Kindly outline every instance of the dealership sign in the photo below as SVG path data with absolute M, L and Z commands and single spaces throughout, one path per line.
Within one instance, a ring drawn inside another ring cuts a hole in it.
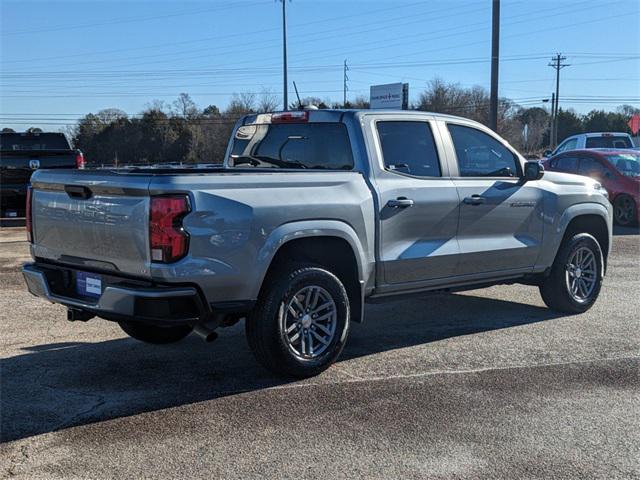
M 394 84 L 374 85 L 370 87 L 370 109 L 408 109 L 408 83 L 392 83 Z

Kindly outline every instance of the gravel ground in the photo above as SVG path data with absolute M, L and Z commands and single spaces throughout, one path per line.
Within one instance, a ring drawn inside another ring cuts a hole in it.
M 365 325 L 354 325 L 341 361 L 319 377 L 290 383 L 267 374 L 251 357 L 240 325 L 220 331 L 219 340 L 209 345 L 194 336 L 171 346 L 147 346 L 126 337 L 115 324 L 104 321 L 67 323 L 63 308 L 32 297 L 25 290 L 17 267 L 29 253 L 19 231 L 0 231 L 1 416 L 0 477 L 19 478 L 459 478 L 640 478 L 640 236 L 630 231 L 617 231 L 609 271 L 599 301 L 587 314 L 563 316 L 544 308 L 536 287 L 500 286 L 454 295 L 439 295 L 368 306 Z

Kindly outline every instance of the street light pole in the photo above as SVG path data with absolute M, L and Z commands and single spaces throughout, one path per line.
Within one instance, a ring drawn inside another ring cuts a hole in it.
M 498 83 L 499 77 L 498 73 L 499 65 L 499 42 L 500 20 L 500 0 L 492 0 L 492 42 L 491 65 L 491 80 L 490 101 L 489 124 L 490 128 L 497 133 L 498 127 L 497 123 L 498 111 Z
M 282 20 L 283 42 L 283 106 L 283 110 L 286 111 L 288 110 L 288 90 L 287 67 L 287 46 L 286 23 L 286 0 L 282 0 Z

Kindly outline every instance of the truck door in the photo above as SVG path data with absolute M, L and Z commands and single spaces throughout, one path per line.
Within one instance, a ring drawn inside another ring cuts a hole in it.
M 419 288 L 430 280 L 448 277 L 454 274 L 459 250 L 456 235 L 459 211 L 459 204 L 455 186 L 448 174 L 448 169 L 439 152 L 439 136 L 430 120 L 409 120 L 405 117 L 383 116 L 372 122 L 369 132 L 373 134 L 376 154 L 371 157 L 376 171 L 375 178 L 379 201 L 379 253 L 382 266 L 383 278 L 378 280 L 382 290 L 392 290 L 396 287 L 405 289 L 409 282 Z
M 445 129 L 450 134 L 453 144 L 452 156 L 456 157 L 451 166 L 453 179 L 460 198 L 460 218 L 457 236 L 461 252 L 457 275 L 479 274 L 502 271 L 527 269 L 533 267 L 540 251 L 543 229 L 543 213 L 542 190 L 536 186 L 537 182 L 521 183 L 520 178 L 522 168 L 518 157 L 500 141 L 487 132 L 471 126 L 447 122 Z

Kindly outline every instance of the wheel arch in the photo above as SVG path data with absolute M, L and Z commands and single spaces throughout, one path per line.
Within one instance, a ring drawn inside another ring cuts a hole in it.
M 336 274 L 345 286 L 349 297 L 352 319 L 357 322 L 363 322 L 365 286 L 370 272 L 370 263 L 366 259 L 365 253 L 356 233 L 349 225 L 343 222 L 323 220 L 319 221 L 309 221 L 286 224 L 274 230 L 265 243 L 258 256 L 261 273 L 254 299 L 257 298 L 265 283 L 269 281 L 269 276 L 277 273 L 280 266 L 287 262 L 303 262 L 316 264 L 324 267 Z
M 598 242 L 602 251 L 605 268 L 611 247 L 612 229 L 612 222 L 610 214 L 610 206 L 607 210 L 602 204 L 581 204 L 575 205 L 566 210 L 560 219 L 557 231 L 560 235 L 554 253 L 554 259 L 557 254 L 559 249 L 566 239 L 578 233 L 587 233 L 592 235 Z

